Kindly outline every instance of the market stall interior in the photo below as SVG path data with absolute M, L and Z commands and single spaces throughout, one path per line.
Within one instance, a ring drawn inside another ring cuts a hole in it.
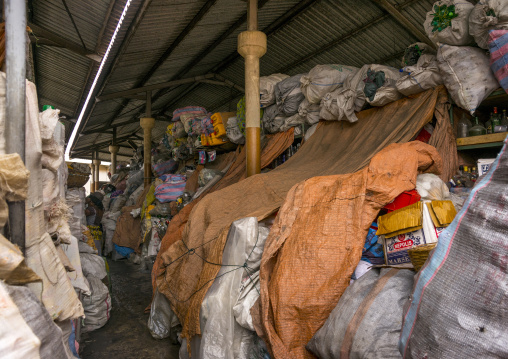
M 508 196 L 508 0 L 241 0 L 3 0 L 0 33 L 0 296 L 1 303 L 0 350 L 1 358 L 131 358 L 274 359 L 297 358 L 508 358 L 507 300 Z

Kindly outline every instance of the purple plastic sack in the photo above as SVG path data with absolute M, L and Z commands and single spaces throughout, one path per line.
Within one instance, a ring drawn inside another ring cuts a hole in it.
M 156 198 L 159 202 L 164 203 L 174 201 L 176 201 L 184 192 L 186 184 L 185 176 L 175 175 L 171 175 L 171 177 L 164 183 L 156 187 L 154 193 Z
M 175 171 L 178 167 L 178 162 L 172 159 L 169 160 L 161 163 L 160 163 L 152 165 L 153 172 L 158 176 L 156 177 L 160 177 L 165 174 L 169 174 Z
M 188 107 L 181 108 L 174 110 L 173 115 L 172 121 L 175 122 L 179 120 L 180 120 L 180 116 L 185 115 L 194 115 L 191 117 L 196 117 L 206 115 L 207 113 L 206 109 L 202 107 L 196 106 L 186 106 Z

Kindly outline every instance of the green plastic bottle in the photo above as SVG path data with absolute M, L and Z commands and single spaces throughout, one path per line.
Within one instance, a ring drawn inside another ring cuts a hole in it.
M 474 136 L 485 135 L 487 132 L 486 128 L 482 125 L 480 124 L 479 119 L 480 118 L 476 117 L 474 119 L 474 125 L 469 131 L 469 136 Z

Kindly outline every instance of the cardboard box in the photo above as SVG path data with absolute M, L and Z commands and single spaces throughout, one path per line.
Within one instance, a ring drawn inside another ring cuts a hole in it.
M 424 233 L 422 229 L 418 229 L 418 230 L 388 238 L 385 238 L 385 263 L 389 265 L 396 265 L 408 263 L 411 263 L 408 253 L 408 250 L 417 246 L 427 243 L 425 239 Z
M 439 236 L 446 226 L 452 222 L 456 214 L 456 210 L 451 201 L 432 201 L 425 204 L 421 202 L 405 207 L 380 217 L 379 218 L 377 235 L 381 236 L 384 241 L 385 263 L 388 265 L 398 265 L 411 263 L 408 253 L 409 249 L 425 244 L 436 242 Z M 426 206 L 425 212 L 429 214 L 424 216 L 424 206 Z
M 477 163 L 478 175 L 481 176 L 486 173 L 487 173 L 491 165 L 495 160 L 495 158 L 492 158 L 488 159 L 479 159 Z

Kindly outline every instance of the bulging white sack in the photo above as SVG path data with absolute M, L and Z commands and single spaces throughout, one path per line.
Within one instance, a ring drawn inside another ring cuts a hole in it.
M 424 23 L 424 28 L 429 39 L 435 43 L 439 43 L 458 46 L 468 45 L 474 42 L 469 33 L 469 18 L 474 6 L 473 4 L 465 0 L 441 0 L 434 3 L 431 10 L 427 12 L 426 19 Z M 436 7 L 446 6 L 448 10 L 448 6 L 455 6 L 455 12 L 458 16 L 451 20 L 451 26 L 448 26 L 440 31 L 434 29 L 433 20 L 434 22 L 434 15 L 436 12 Z
M 275 93 L 275 87 L 277 83 L 289 77 L 290 76 L 283 74 L 278 73 L 267 76 L 260 77 L 260 104 L 262 109 L 273 104 L 276 102 Z
M 473 114 L 484 99 L 499 87 L 499 83 L 492 72 L 490 66 L 490 60 L 485 51 L 478 48 L 471 47 L 442 45 L 439 49 L 437 56 L 438 64 L 444 83 L 452 98 L 458 106 L 468 111 Z
M 360 69 L 354 67 L 335 64 L 330 64 L 326 65 L 318 65 L 311 69 L 308 74 L 305 75 L 300 78 L 301 88 L 305 97 L 310 104 L 319 104 L 322 98 L 328 93 L 333 91 L 344 84 L 344 82 L 348 76 L 354 73 Z
M 469 17 L 469 32 L 471 36 L 473 36 L 478 46 L 484 49 L 488 49 L 489 31 L 492 30 L 508 30 L 508 1 L 504 0 L 482 0 L 475 5 Z
M 415 66 L 405 66 L 403 70 L 409 74 L 400 78 L 396 83 L 396 87 L 399 92 L 406 96 L 413 95 L 443 84 L 443 81 L 438 66 L 436 55 L 422 55 Z

